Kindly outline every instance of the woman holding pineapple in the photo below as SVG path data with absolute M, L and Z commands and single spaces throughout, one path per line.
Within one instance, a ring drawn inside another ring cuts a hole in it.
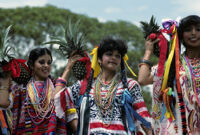
M 153 83 L 154 86 L 153 91 L 153 100 L 152 113 L 154 129 L 154 133 L 157 135 L 165 134 L 174 135 L 181 135 L 179 134 L 188 135 L 200 135 L 200 17 L 196 15 L 191 15 L 182 19 L 176 31 L 171 34 L 174 35 L 171 42 L 176 41 L 170 47 L 168 58 L 164 64 L 165 66 L 163 74 L 158 75 L 159 71 L 159 64 L 156 70 L 151 73 L 148 63 L 143 63 L 140 68 L 139 73 L 139 82 L 144 85 Z M 150 59 L 151 54 L 153 51 L 153 47 L 158 40 L 152 40 L 148 38 L 146 41 L 146 50 L 143 58 L 146 62 Z M 182 42 L 186 49 L 184 53 L 179 56 L 179 41 Z M 171 54 L 174 54 L 174 59 L 171 64 L 168 63 L 171 57 Z M 176 30 L 176 24 L 170 27 Z M 171 72 L 168 76 L 166 71 Z M 169 64 L 171 68 L 167 68 L 168 66 Z M 169 24 L 173 22 L 173 21 L 167 23 Z M 170 79 L 165 79 L 168 77 Z
M 151 135 L 150 123 L 145 120 L 151 118 L 148 112 L 144 102 L 139 84 L 134 80 L 130 78 L 126 78 L 124 59 L 127 51 L 127 45 L 122 40 L 109 37 L 102 40 L 99 46 L 94 49 L 92 53 L 93 55 L 92 64 L 91 62 L 92 67 L 88 81 L 86 89 L 82 89 L 82 81 L 78 81 L 70 87 L 63 87 L 65 86 L 56 87 L 55 97 L 54 99 L 56 104 L 64 104 L 73 101 L 78 109 L 79 115 L 78 131 L 77 132 L 78 135 L 85 135 L 89 134 L 94 135 L 99 134 L 103 134 L 107 135 L 116 134 L 124 135 L 138 133 L 143 133 L 142 126 Z M 74 51 L 70 56 L 67 64 L 63 74 L 61 77 L 66 82 L 69 78 L 69 74 L 75 62 L 83 57 Z M 63 117 L 64 113 L 62 109 L 56 108 L 56 112 L 59 117 Z M 60 100 L 61 95 L 65 95 L 65 100 Z M 121 74 L 117 73 L 121 71 Z
M 0 91 L 1 93 L 1 98 L 3 98 L 0 106 L 5 108 L 12 103 L 12 109 L 13 113 L 12 134 L 18 135 L 27 134 L 33 134 L 37 135 L 42 134 L 67 134 L 66 125 L 66 121 L 71 124 L 72 126 L 74 122 L 76 126 L 76 119 L 77 117 L 75 111 L 70 111 L 72 112 L 67 114 L 71 118 L 67 117 L 65 121 L 65 117 L 59 119 L 56 117 L 53 97 L 55 88 L 53 82 L 49 77 L 51 69 L 52 57 L 51 52 L 46 48 L 36 48 L 31 51 L 29 57 L 27 64 L 32 74 L 32 76 L 27 85 L 19 85 L 12 82 L 11 86 L 11 78 L 10 74 L 4 79 L 4 83 L 0 84 L 4 88 L 4 92 Z M 63 81 L 58 79 L 56 82 L 55 86 L 59 86 L 64 85 Z M 68 105 L 68 110 L 75 110 L 72 104 Z M 11 97 L 9 101 L 8 90 L 11 90 Z M 74 126 L 71 128 L 75 130 Z

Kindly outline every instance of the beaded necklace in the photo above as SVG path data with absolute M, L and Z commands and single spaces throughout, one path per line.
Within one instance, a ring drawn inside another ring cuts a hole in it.
M 97 78 L 95 82 L 94 95 L 95 102 L 99 111 L 99 115 L 102 121 L 104 126 L 106 126 L 106 127 L 110 125 L 112 121 L 112 119 L 110 121 L 108 125 L 105 121 L 104 122 L 103 115 L 104 115 L 109 112 L 110 112 L 111 116 L 111 118 L 113 118 L 113 109 L 114 107 L 113 102 L 115 98 L 117 89 L 119 84 L 119 82 L 117 85 L 117 78 L 116 80 L 117 74 L 111 81 L 109 84 L 103 84 L 101 80 L 100 82 L 100 77 Z M 109 87 L 108 88 L 109 90 L 108 91 L 105 96 L 104 94 L 103 96 L 101 89 L 101 84 L 103 88 L 103 86 Z
M 186 70 L 187 74 L 187 75 L 190 79 L 191 83 L 193 87 L 193 91 L 194 91 L 198 106 L 200 107 L 200 63 L 199 59 L 188 59 L 184 54 L 184 58 L 185 62 L 184 61 L 182 62 L 187 64 L 187 67 L 186 65 L 184 66 Z
M 26 100 L 26 105 L 27 111 L 32 121 L 36 124 L 40 124 L 45 119 L 46 119 L 50 118 L 52 113 L 54 109 L 53 98 L 53 91 L 54 87 L 50 79 L 47 79 L 44 83 L 44 84 L 43 88 L 39 89 L 39 88 L 36 81 L 32 78 L 28 84 L 27 85 L 27 95 L 28 93 Z M 32 106 L 34 107 L 31 107 Z

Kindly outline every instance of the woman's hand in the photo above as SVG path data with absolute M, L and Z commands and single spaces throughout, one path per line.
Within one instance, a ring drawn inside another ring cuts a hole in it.
M 83 56 L 78 55 L 80 54 L 76 54 L 74 55 L 73 55 L 70 57 L 69 58 L 66 66 L 62 76 L 60 77 L 63 79 L 67 81 L 69 74 L 71 70 L 71 69 L 77 60 L 78 60 Z
M 153 52 L 154 44 L 158 43 L 160 40 L 160 39 L 153 40 L 148 37 L 145 42 L 145 53 L 143 59 L 148 60 L 149 60 L 152 53 Z
M 70 57 L 69 56 L 68 62 L 66 66 L 65 70 L 71 70 L 71 69 L 77 60 L 78 60 L 83 56 L 81 56 L 77 54 L 74 55 Z
M 138 77 L 138 81 L 140 85 L 145 85 L 152 84 L 153 82 L 153 76 L 151 74 L 150 65 L 144 63 L 140 63 L 139 68 Z M 145 42 L 145 48 L 146 48 L 143 58 L 143 60 L 148 61 L 150 60 L 151 55 L 153 51 L 153 47 L 155 43 L 159 42 L 160 39 L 153 40 L 148 37 Z
M 67 64 L 63 73 L 60 79 L 65 80 L 63 81 L 67 82 L 69 74 L 70 74 L 71 69 L 77 60 L 78 60 L 83 56 L 81 56 L 77 54 L 73 54 L 75 55 L 70 55 L 69 59 L 68 60 Z M 66 86 L 56 86 L 54 94 L 54 96 L 62 89 Z

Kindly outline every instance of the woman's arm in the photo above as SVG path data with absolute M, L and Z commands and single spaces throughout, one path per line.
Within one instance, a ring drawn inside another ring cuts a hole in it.
M 66 118 L 67 124 L 75 135 L 77 128 L 78 118 L 77 114 L 73 101 L 71 99 L 70 95 L 67 90 L 66 83 L 68 79 L 70 72 L 74 64 L 77 60 L 81 58 L 81 56 L 79 55 L 71 55 L 71 56 L 68 60 L 68 62 L 64 71 L 61 77 L 57 79 L 56 84 L 56 86 L 54 94 L 54 99 L 56 115 L 60 118 L 62 118 L 65 114 Z M 66 97 L 62 101 L 60 100 L 62 97 Z M 62 106 L 63 102 L 65 104 L 66 108 Z
M 68 123 L 69 126 L 73 133 L 76 134 L 78 123 L 78 119 L 74 119 Z
M 70 72 L 74 64 L 77 60 L 81 58 L 81 56 L 79 55 L 75 55 L 71 57 L 68 59 L 68 62 L 64 71 L 61 77 L 59 78 L 61 79 L 66 82 L 67 82 Z M 63 85 L 56 85 L 55 92 L 54 91 L 54 96 L 62 89 L 66 86 Z
M 6 108 L 10 105 L 9 94 L 9 90 L 11 83 L 11 74 L 7 72 L 6 72 L 2 74 L 5 74 L 5 77 L 0 78 L 0 107 L 5 108 Z
M 159 39 L 158 39 L 154 41 L 150 40 L 152 39 L 147 38 L 145 44 L 146 49 L 143 57 L 142 61 L 139 66 L 138 81 L 140 85 L 145 85 L 152 84 L 153 82 L 153 75 L 151 73 L 151 65 L 147 63 L 150 63 L 150 60 L 149 62 L 152 53 L 153 51 L 153 45 L 159 41 Z

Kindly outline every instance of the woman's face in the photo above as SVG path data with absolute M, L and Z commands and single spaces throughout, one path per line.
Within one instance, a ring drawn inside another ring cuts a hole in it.
M 200 23 L 196 25 L 191 25 L 185 28 L 185 31 L 183 33 L 183 39 L 184 43 L 186 46 L 187 47 L 191 47 L 193 48 L 200 47 Z
M 50 56 L 51 55 L 46 54 L 44 55 L 43 55 L 39 57 L 38 58 L 34 63 L 33 68 L 32 66 L 33 77 L 34 77 L 36 81 L 42 81 L 46 79 L 47 79 L 50 74 L 51 70 L 51 66 L 52 60 Z
M 101 66 L 102 69 L 105 70 L 115 71 L 119 68 L 121 60 L 121 54 L 116 50 L 112 51 L 109 51 L 104 53 L 101 60 L 99 60 L 99 62 Z

